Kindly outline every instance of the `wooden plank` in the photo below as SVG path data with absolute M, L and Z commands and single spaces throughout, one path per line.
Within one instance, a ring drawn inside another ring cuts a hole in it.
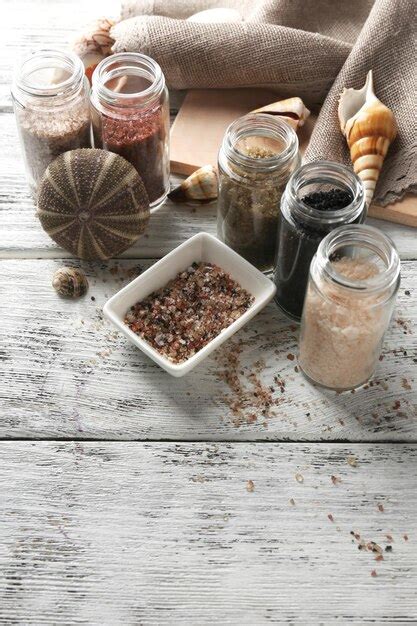
M 280 99 L 278 95 L 271 91 L 258 89 L 201 89 L 197 90 L 189 90 L 172 126 L 171 137 L 171 171 L 180 174 L 188 175 L 200 167 L 209 164 L 216 166 L 218 151 L 228 126 L 236 119 L 260 107 Z M 300 143 L 300 149 L 303 154 L 314 126 L 315 116 L 311 116 L 298 135 Z
M 369 210 L 369 214 L 373 217 L 392 222 L 398 222 L 413 227 L 417 227 L 417 200 L 416 196 L 411 195 L 407 195 L 400 201 L 384 207 L 375 205 L 372 205 Z
M 60 299 L 50 285 L 53 272 L 63 264 L 60 260 L 12 260 L 0 262 L 3 289 L 0 303 L 3 337 L 0 385 L 0 437 L 42 437 L 196 440 L 377 440 L 417 441 L 417 419 L 416 368 L 417 276 L 414 263 L 405 261 L 398 306 L 373 386 L 338 395 L 312 387 L 296 369 L 297 327 L 288 322 L 273 302 L 233 339 L 183 379 L 173 379 L 121 336 L 102 316 L 101 309 L 105 301 L 140 271 L 137 261 L 123 261 L 106 264 L 82 264 L 90 280 L 90 291 L 86 297 L 77 301 Z M 236 356 L 235 369 L 225 362 Z M 240 412 L 236 405 L 242 402 L 247 406 Z M 240 381 L 240 387 L 234 382 L 233 372 Z M 152 261 L 145 261 L 140 266 L 147 268 Z
M 409 445 L 330 445 L 240 444 L 41 443 L 3 442 L 0 447 L 0 506 L 2 526 L 0 549 L 0 624 L 235 624 L 396 624 L 414 623 L 417 619 L 417 520 L 416 516 L 417 448 Z M 382 550 L 383 560 L 376 561 L 377 552 L 357 548 L 361 541 L 374 541 Z M 352 455 L 359 461 L 357 467 L 350 466 L 346 460 Z
M 13 114 L 0 114 L 0 135 L 4 144 L 8 146 L 7 151 L 0 156 L 0 175 L 2 182 L 2 189 L 0 199 L 0 226 L 2 233 L 0 244 L 0 258 L 65 258 L 69 254 L 61 249 L 44 233 L 35 214 L 35 206 L 27 190 L 16 132 Z M 196 233 L 202 231 L 216 234 L 216 202 L 206 205 L 177 204 L 167 201 L 152 217 L 148 231 L 139 241 L 122 256 L 126 258 L 159 258 Z M 417 249 L 415 229 L 382 221 L 369 219 L 369 223 L 374 225 L 390 235 L 394 240 L 403 259 L 417 259 Z M 173 183 L 181 179 L 172 177 Z

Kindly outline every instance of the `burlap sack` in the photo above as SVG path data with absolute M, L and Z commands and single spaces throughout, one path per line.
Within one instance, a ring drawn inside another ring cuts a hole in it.
M 169 86 L 176 89 L 201 88 L 265 87 L 275 89 L 282 97 L 299 95 L 309 107 L 318 107 L 324 103 L 306 155 L 307 159 L 327 158 L 349 163 L 349 156 L 338 126 L 336 111 L 338 98 L 343 86 L 361 87 L 367 72 L 372 67 L 378 97 L 395 111 L 399 126 L 399 135 L 391 147 L 376 191 L 375 200 L 382 205 L 400 198 L 406 191 L 417 191 L 416 142 L 416 120 L 415 110 L 417 77 L 416 27 L 417 19 L 417 0 L 357 0 L 125 0 L 122 7 L 122 21 L 113 28 L 112 34 L 115 39 L 114 51 L 141 51 L 154 58 L 161 65 Z M 244 21 L 231 24 L 203 24 L 185 21 L 187 17 L 201 10 L 218 7 L 234 8 L 240 12 Z

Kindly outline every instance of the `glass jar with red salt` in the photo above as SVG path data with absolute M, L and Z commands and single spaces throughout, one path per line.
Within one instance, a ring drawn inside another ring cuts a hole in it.
M 91 100 L 94 144 L 96 148 L 102 148 L 121 155 L 135 167 L 143 181 L 149 197 L 151 209 L 159 206 L 165 199 L 169 190 L 169 98 L 163 73 L 159 65 L 151 58 L 139 53 L 119 53 L 106 58 L 97 66 L 92 78 Z

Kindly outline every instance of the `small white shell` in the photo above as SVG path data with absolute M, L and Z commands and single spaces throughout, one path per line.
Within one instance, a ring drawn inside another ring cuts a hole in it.
M 64 267 L 57 270 L 53 276 L 52 285 L 58 294 L 64 297 L 73 298 L 84 296 L 88 289 L 88 281 L 83 271 L 77 268 L 69 267 Z
M 269 104 L 253 111 L 253 113 L 261 113 L 279 116 L 287 122 L 295 130 L 304 125 L 305 122 L 310 115 L 310 111 L 305 106 L 301 98 L 297 97 L 290 98 L 275 102 Z
M 214 200 L 218 195 L 218 179 L 216 169 L 211 165 L 207 165 L 200 168 L 194 172 L 178 186 L 171 191 L 167 196 L 173 201 L 178 202 L 190 200 L 207 201 Z

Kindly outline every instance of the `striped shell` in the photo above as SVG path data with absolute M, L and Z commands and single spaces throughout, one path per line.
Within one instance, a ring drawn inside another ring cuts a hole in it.
M 398 129 L 394 113 L 377 98 L 374 92 L 372 69 L 367 74 L 365 85 L 360 89 L 344 89 L 339 100 L 338 114 L 342 132 L 346 138 L 355 172 L 359 177 L 364 185 L 366 201 L 368 208 L 371 203 L 387 152 L 390 145 L 395 139 Z
M 215 199 L 218 195 L 218 179 L 216 169 L 211 165 L 206 165 L 195 171 L 178 186 L 169 193 L 168 197 L 175 202 L 181 202 L 189 200 L 208 201 Z
M 58 294 L 65 297 L 76 298 L 84 296 L 88 289 L 88 281 L 83 271 L 79 269 L 70 267 L 64 267 L 57 270 L 53 276 L 52 285 Z
M 142 181 L 135 168 L 122 157 L 113 153 L 97 149 L 80 149 L 63 153 L 49 165 L 39 185 L 38 198 L 38 216 L 44 229 L 56 243 L 79 258 L 87 260 L 103 260 L 116 256 L 131 246 L 144 231 L 148 223 L 150 213 L 148 197 Z

